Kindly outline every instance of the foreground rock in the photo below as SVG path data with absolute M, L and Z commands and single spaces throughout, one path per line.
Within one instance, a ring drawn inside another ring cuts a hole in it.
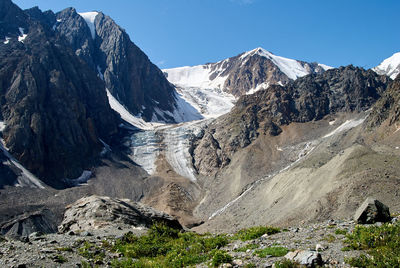
M 149 227 L 156 222 L 163 222 L 169 226 L 175 228 L 182 229 L 182 227 L 176 219 L 165 213 L 157 211 L 150 207 L 145 206 L 139 203 L 134 202 L 128 199 L 115 199 L 108 197 L 93 196 L 81 198 L 73 204 L 67 207 L 62 223 L 58 228 L 59 232 L 64 233 L 70 231 L 77 232 L 86 231 L 90 231 L 94 229 L 99 229 L 104 227 L 124 225 L 129 225 L 133 227 Z
M 371 198 L 367 198 L 361 206 L 359 207 L 354 216 L 354 220 L 358 223 L 363 224 L 372 224 L 378 222 L 389 222 L 391 219 L 389 209 L 386 205 L 375 199 Z
M 323 263 L 321 255 L 317 252 L 313 251 L 301 250 L 295 250 L 297 251 L 290 252 L 284 256 L 286 259 L 299 263 L 300 265 L 304 265 L 308 267 L 318 267 L 322 265 Z

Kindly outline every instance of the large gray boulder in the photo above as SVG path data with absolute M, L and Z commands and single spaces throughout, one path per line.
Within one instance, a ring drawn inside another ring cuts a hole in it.
M 116 199 L 108 197 L 92 195 L 94 196 L 85 197 L 68 206 L 61 224 L 58 228 L 59 232 L 64 233 L 70 231 L 76 232 L 87 231 L 109 227 L 141 227 L 148 228 L 153 224 L 159 222 L 163 222 L 167 225 L 174 228 L 182 229 L 182 227 L 176 219 L 166 213 L 158 211 L 152 208 L 128 199 Z
M 292 261 L 296 262 L 307 267 L 318 267 L 322 266 L 323 263 L 322 258 L 320 253 L 314 251 L 300 250 L 295 250 L 297 251 L 290 252 L 285 255 L 285 258 Z
M 370 197 L 364 201 L 364 202 L 357 210 L 354 216 L 354 221 L 360 224 L 372 224 L 376 222 L 389 222 L 391 219 L 389 209 L 386 205 L 379 201 Z

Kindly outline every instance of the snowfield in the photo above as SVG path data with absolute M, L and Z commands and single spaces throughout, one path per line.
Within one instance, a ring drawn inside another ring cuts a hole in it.
M 94 20 L 95 22 L 95 19 L 98 14 L 98 12 L 86 12 L 82 13 L 78 13 L 86 22 L 91 32 L 92 38 L 95 39 L 96 34 Z

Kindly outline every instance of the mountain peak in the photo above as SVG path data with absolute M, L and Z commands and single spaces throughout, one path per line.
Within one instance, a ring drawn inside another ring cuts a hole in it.
M 395 53 L 390 57 L 386 59 L 380 64 L 376 67 L 372 69 L 372 70 L 381 75 L 386 75 L 390 77 L 391 79 L 395 79 L 400 73 L 400 52 L 396 52 L 398 53 Z

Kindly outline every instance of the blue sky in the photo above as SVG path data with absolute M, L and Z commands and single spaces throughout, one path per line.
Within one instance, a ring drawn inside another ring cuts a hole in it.
M 369 68 L 373 67 L 394 53 L 400 51 L 399 0 L 223 0 L 83 0 L 12 0 L 23 9 L 37 5 L 43 10 L 51 9 L 56 12 L 73 5 L 79 12 L 96 10 L 101 11 L 110 16 L 127 31 L 133 41 L 161 68 L 168 68 L 189 65 L 195 65 L 218 61 L 258 47 L 262 47 L 280 56 L 307 61 L 315 61 L 336 67 L 349 64 Z

